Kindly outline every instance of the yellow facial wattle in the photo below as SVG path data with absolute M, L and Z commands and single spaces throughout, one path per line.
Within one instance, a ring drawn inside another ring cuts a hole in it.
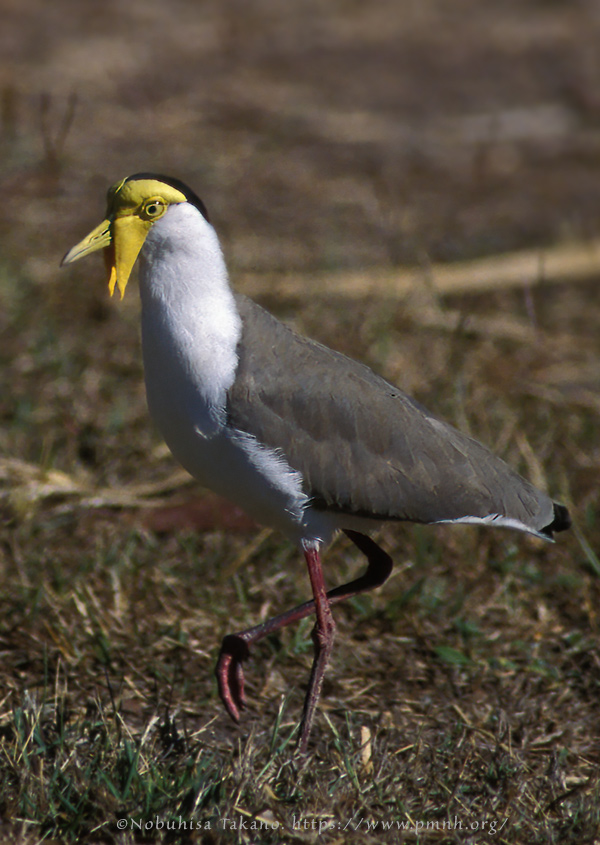
M 112 186 L 108 193 L 107 218 L 68 252 L 63 258 L 61 265 L 69 264 L 99 249 L 104 249 L 108 276 L 108 284 L 110 295 L 118 287 L 122 298 L 132 271 L 148 233 L 154 222 L 162 217 L 171 205 L 187 201 L 185 195 L 176 188 L 159 180 L 141 178 L 121 181 Z

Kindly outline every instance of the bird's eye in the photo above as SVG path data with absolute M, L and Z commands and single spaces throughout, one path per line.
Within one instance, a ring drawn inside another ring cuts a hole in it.
M 154 220 L 162 216 L 166 209 L 166 203 L 161 197 L 155 197 L 147 200 L 144 204 L 141 212 L 143 217 L 148 220 Z

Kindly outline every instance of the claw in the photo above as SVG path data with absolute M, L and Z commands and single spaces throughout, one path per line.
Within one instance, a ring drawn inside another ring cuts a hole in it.
M 241 710 L 245 709 L 246 701 L 244 689 L 244 676 L 242 663 L 249 657 L 249 647 L 243 636 L 236 634 L 226 636 L 223 640 L 215 672 L 217 679 L 219 694 L 227 712 L 235 722 L 239 722 Z
M 318 548 L 307 545 L 304 551 L 313 590 L 313 599 L 242 632 L 226 636 L 223 640 L 215 672 L 218 684 L 219 695 L 230 717 L 237 723 L 240 719 L 240 711 L 245 708 L 243 661 L 248 658 L 251 646 L 266 636 L 288 625 L 316 612 L 317 622 L 313 635 L 315 655 L 305 702 L 300 733 L 299 749 L 302 754 L 306 752 L 311 729 L 332 645 L 335 628 L 330 608 L 334 604 L 383 584 L 392 571 L 392 559 L 368 536 L 346 529 L 347 535 L 367 558 L 368 564 L 366 572 L 355 580 L 326 592 Z

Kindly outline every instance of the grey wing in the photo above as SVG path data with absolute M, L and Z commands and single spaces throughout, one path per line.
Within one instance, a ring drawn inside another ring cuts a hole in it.
M 482 445 L 430 414 L 426 409 L 365 366 L 295 333 L 247 298 L 236 298 L 243 322 L 243 335 L 238 350 L 240 360 L 235 382 L 228 394 L 228 414 L 232 424 L 256 437 L 262 443 L 284 453 L 289 464 L 302 475 L 306 490 L 317 508 L 359 516 L 430 523 L 444 521 L 495 521 L 538 534 L 550 527 L 555 514 L 553 502 Z

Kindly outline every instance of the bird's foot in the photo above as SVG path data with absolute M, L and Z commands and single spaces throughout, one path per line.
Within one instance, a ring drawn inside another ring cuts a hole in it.
M 232 634 L 224 637 L 221 648 L 215 672 L 217 679 L 219 694 L 228 713 L 235 722 L 239 722 L 241 710 L 245 709 L 246 701 L 244 689 L 244 676 L 242 664 L 248 657 L 250 652 L 248 643 L 242 634 Z

